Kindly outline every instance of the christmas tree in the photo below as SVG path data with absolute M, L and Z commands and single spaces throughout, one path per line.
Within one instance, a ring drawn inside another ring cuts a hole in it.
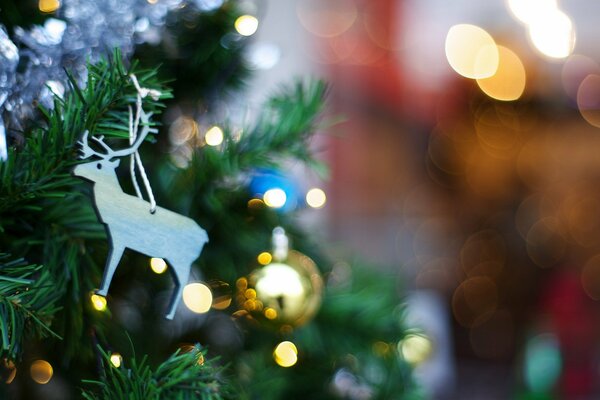
M 42 0 L 33 2 L 1 2 L 0 58 L 2 113 L 0 139 L 0 320 L 3 398 L 172 399 L 394 399 L 419 397 L 411 378 L 409 361 L 401 357 L 398 345 L 411 333 L 404 323 L 396 276 L 383 276 L 356 260 L 336 259 L 322 243 L 323 237 L 302 230 L 297 211 L 285 206 L 291 179 L 283 173 L 288 162 L 300 162 L 316 174 L 326 175 L 326 167 L 311 151 L 310 140 L 329 121 L 324 112 L 327 89 L 323 81 L 291 80 L 247 118 L 232 118 L 246 112 L 238 100 L 250 71 L 244 53 L 258 22 L 254 15 L 234 1 L 125 0 L 97 3 L 91 0 Z M 193 241 L 194 249 L 187 245 L 182 223 L 172 221 L 188 221 L 208 236 Z M 145 223 L 138 223 L 130 204 L 143 204 Z M 169 299 L 176 305 L 181 297 L 183 302 L 169 314 Z M 98 182 L 117 177 L 111 187 Z M 115 265 L 105 267 L 106 260 L 115 258 Z

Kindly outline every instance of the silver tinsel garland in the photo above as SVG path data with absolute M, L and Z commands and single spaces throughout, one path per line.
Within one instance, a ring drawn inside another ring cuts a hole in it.
M 88 60 L 92 62 L 120 47 L 125 58 L 131 54 L 136 44 L 147 42 L 156 43 L 160 41 L 161 31 L 169 11 L 189 5 L 186 0 L 62 0 L 56 18 L 49 18 L 43 26 L 35 26 L 28 30 L 16 27 L 14 38 L 10 38 L 0 24 L 0 161 L 7 159 L 7 130 L 10 140 L 19 141 L 19 135 L 36 115 L 37 104 L 52 108 L 54 94 L 62 96 L 67 86 L 66 68 L 81 84 L 85 82 L 87 75 L 86 64 Z M 222 6 L 223 0 L 195 0 L 192 5 L 204 11 Z

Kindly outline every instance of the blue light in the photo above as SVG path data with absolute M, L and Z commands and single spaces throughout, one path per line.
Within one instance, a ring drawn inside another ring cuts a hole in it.
M 272 169 L 259 169 L 254 172 L 250 181 L 249 187 L 252 197 L 262 199 L 264 195 L 264 193 L 271 189 L 280 189 L 284 191 L 286 195 L 286 203 L 280 208 L 278 208 L 279 211 L 288 212 L 294 210 L 297 206 L 299 202 L 299 192 L 295 183 L 288 177 L 276 170 Z

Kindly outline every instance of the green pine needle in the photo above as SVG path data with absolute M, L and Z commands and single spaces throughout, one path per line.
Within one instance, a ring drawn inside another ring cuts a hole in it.
M 237 398 L 231 390 L 229 385 L 225 384 L 217 378 L 222 373 L 222 369 L 213 365 L 214 361 L 209 361 L 205 359 L 206 352 L 197 344 L 191 351 L 185 352 L 177 351 L 156 368 L 151 368 L 145 356 L 140 360 L 133 358 L 119 367 L 115 367 L 110 360 L 110 354 L 99 348 L 102 358 L 102 372 L 100 381 L 92 380 L 83 380 L 91 388 L 82 390 L 83 397 L 88 400 L 114 400 L 118 399 L 139 400 L 150 400 L 169 399 L 178 400 L 189 399 L 220 400 L 233 399 Z
M 1 341 L 0 358 L 6 357 L 12 359 L 19 358 L 22 347 L 23 341 L 34 336 L 40 337 L 49 336 L 60 337 L 49 328 L 49 319 L 58 311 L 56 293 L 51 276 L 42 266 L 27 263 L 22 259 L 13 259 L 7 254 L 0 253 L 0 337 Z

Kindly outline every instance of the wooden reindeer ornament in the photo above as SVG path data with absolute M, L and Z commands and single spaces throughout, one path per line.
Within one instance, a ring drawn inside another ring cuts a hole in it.
M 110 248 L 101 285 L 96 294 L 106 296 L 114 273 L 125 249 L 128 248 L 151 257 L 163 258 L 170 267 L 175 286 L 171 299 L 167 319 L 173 319 L 177 307 L 182 296 L 183 286 L 187 284 L 192 263 L 198 258 L 208 238 L 207 233 L 191 219 L 160 207 L 155 206 L 141 198 L 124 193 L 119 183 L 115 170 L 120 162 L 119 158 L 134 154 L 152 128 L 147 125 L 150 115 L 138 109 L 142 121 L 141 132 L 127 149 L 113 150 L 101 138 L 91 137 L 94 141 L 104 149 L 105 153 L 97 152 L 88 145 L 88 131 L 83 134 L 82 140 L 77 143 L 81 146 L 81 159 L 98 158 L 78 165 L 73 170 L 74 175 L 92 182 L 95 208 L 100 221 L 104 224 L 110 243 Z

